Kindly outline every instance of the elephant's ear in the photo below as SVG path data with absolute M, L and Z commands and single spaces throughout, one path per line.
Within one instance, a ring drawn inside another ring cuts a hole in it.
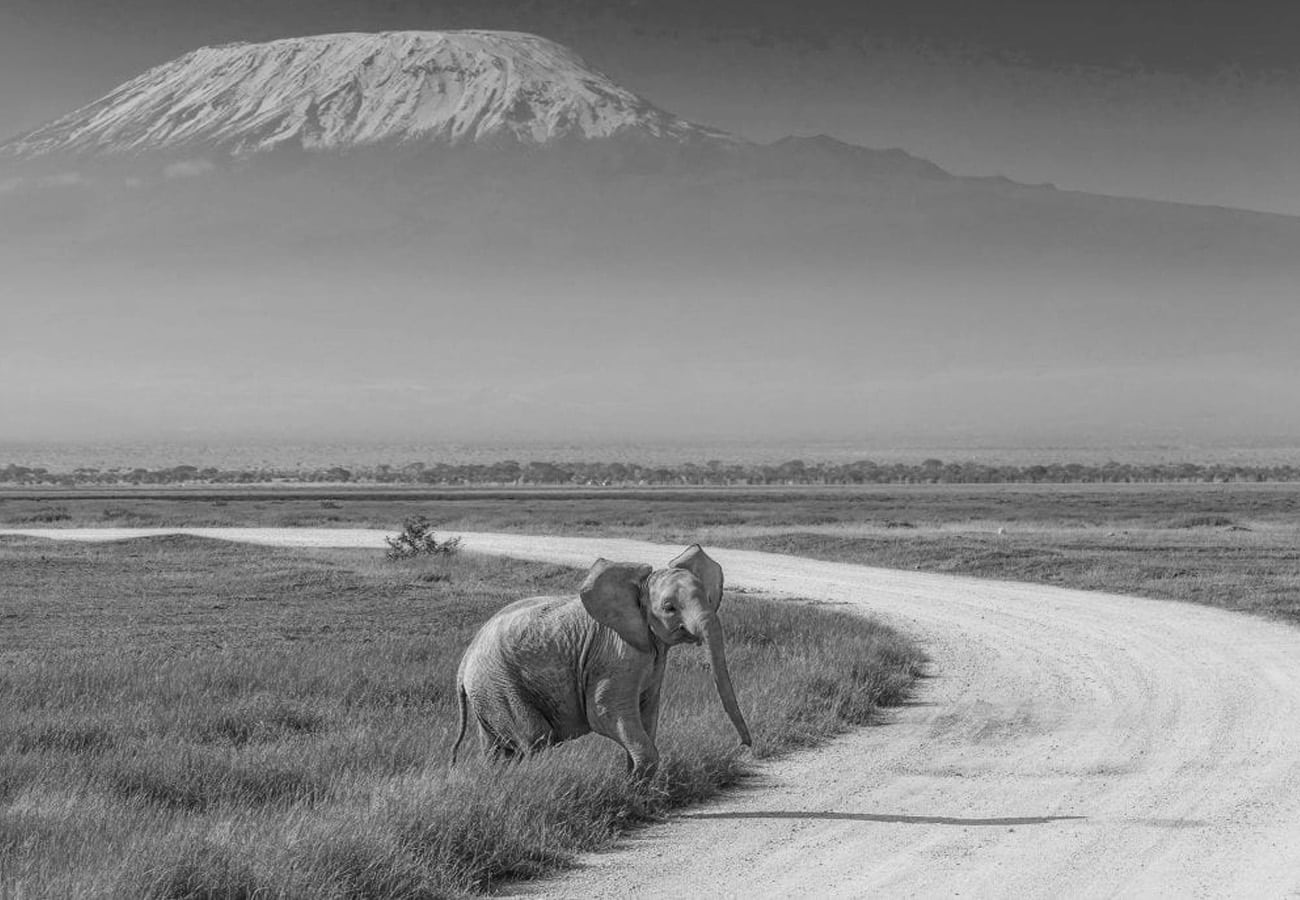
M 699 545 L 695 544 L 688 548 L 669 563 L 669 567 L 689 570 L 703 584 L 707 601 L 715 613 L 721 604 L 723 589 L 723 571 L 720 565 L 706 554 Z
M 581 600 L 588 613 L 598 622 L 612 629 L 629 644 L 641 651 L 649 653 L 652 649 L 649 628 L 641 601 L 641 595 L 652 567 L 644 564 L 614 562 L 601 558 L 593 565 L 579 591 Z

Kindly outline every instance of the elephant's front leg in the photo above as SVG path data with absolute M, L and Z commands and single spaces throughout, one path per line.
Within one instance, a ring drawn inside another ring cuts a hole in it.
M 642 726 L 652 744 L 657 741 L 657 730 L 660 711 L 660 702 L 662 682 L 662 678 L 653 680 L 643 693 L 641 698 L 640 709 Z
M 641 692 L 635 689 L 621 689 L 616 685 L 608 683 L 597 686 L 589 708 L 592 730 L 618 742 L 626 751 L 629 773 L 636 777 L 650 777 L 657 766 L 659 755 L 652 736 L 647 730 L 642 717 Z

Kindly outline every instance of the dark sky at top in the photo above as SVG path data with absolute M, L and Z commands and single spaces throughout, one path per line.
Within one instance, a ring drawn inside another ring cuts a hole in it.
M 165 0 L 6 0 L 10 20 L 23 27 L 95 34 L 111 38 L 147 36 L 165 43 L 179 37 L 185 42 L 264 37 L 326 29 L 553 26 L 574 31 L 617 23 L 667 34 L 746 37 L 761 43 L 823 45 L 830 40 L 867 36 L 927 44 L 942 52 L 958 49 L 1038 66 L 1136 66 L 1202 75 L 1230 65 L 1251 71 L 1294 70 L 1299 62 L 1294 38 L 1300 11 L 1294 4 L 1200 0 L 1070 0 L 1002 0 L 996 3 L 973 0 L 803 0 L 613 0 L 329 0 L 307 3 L 296 0 L 219 0 L 212 2 Z

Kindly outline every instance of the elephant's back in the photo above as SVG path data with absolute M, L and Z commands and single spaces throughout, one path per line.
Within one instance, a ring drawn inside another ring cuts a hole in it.
M 547 619 L 573 605 L 580 605 L 580 600 L 575 596 L 538 596 L 520 599 L 505 606 L 494 615 L 492 619 L 536 618 Z
M 585 613 L 578 598 L 558 596 L 540 596 L 520 599 L 505 606 L 484 623 L 475 641 L 488 636 L 495 640 L 507 639 L 513 645 L 530 635 L 568 629 L 577 624 Z
M 466 659 L 483 654 L 501 660 L 543 659 L 555 660 L 571 649 L 575 650 L 584 636 L 585 627 L 591 623 L 578 597 L 540 596 L 521 599 L 505 606 L 484 623 L 467 648 Z

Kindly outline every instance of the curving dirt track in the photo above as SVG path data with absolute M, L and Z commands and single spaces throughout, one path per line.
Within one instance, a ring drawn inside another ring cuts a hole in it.
M 586 897 L 685 896 L 973 896 L 1300 897 L 1300 630 L 1205 607 L 1021 584 L 869 568 L 761 553 L 710 549 L 727 571 L 728 585 L 843 603 L 883 616 L 922 641 L 934 660 L 934 675 L 886 727 L 864 729 L 821 749 L 765 766 L 756 786 L 635 836 L 618 851 L 591 857 L 575 874 L 522 888 L 526 896 Z M 624 540 L 465 534 L 468 549 L 586 566 L 597 555 L 662 563 L 680 549 Z M 221 528 L 184 531 L 217 538 L 296 546 L 382 546 L 382 531 Z M 167 529 L 41 530 L 23 534 L 95 540 L 171 532 Z

